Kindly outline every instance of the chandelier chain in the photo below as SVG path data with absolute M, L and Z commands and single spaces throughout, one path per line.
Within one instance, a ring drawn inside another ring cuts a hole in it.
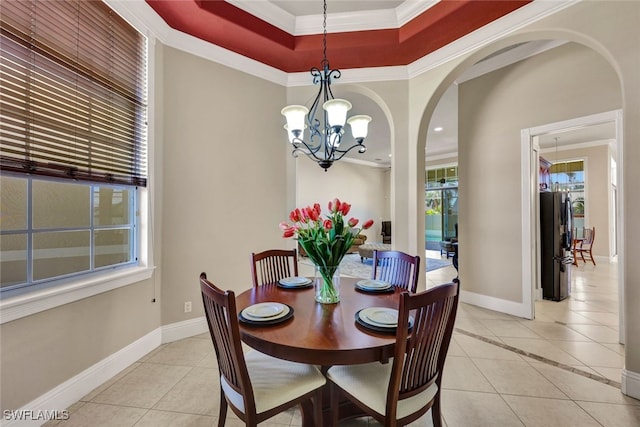
M 327 32 L 326 28 L 327 14 L 327 2 L 328 1 L 324 0 L 323 13 L 323 57 L 322 64 L 323 68 L 328 67 L 327 52 Z

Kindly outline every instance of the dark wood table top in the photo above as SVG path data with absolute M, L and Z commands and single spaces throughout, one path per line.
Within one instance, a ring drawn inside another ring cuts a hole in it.
M 324 366 L 354 364 L 378 361 L 385 362 L 392 356 L 395 344 L 395 333 L 391 334 L 372 331 L 356 323 L 355 314 L 358 310 L 374 306 L 398 309 L 400 288 L 388 293 L 366 293 L 356 290 L 354 286 L 359 279 L 342 277 L 340 287 L 340 302 L 336 304 L 319 304 L 314 299 L 314 287 L 299 289 L 284 289 L 272 283 L 248 290 L 236 296 L 236 302 L 238 314 L 248 306 L 263 302 L 278 302 L 287 304 L 293 308 L 294 314 L 292 318 L 276 325 L 252 325 L 240 322 L 240 330 L 243 341 L 248 345 L 262 352 L 281 359 Z

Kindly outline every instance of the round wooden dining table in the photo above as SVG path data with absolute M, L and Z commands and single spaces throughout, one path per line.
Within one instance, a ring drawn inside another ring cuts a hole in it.
M 322 304 L 315 301 L 315 292 L 313 287 L 298 289 L 288 289 L 280 287 L 276 284 L 268 284 L 253 288 L 236 296 L 236 305 L 238 314 L 245 308 L 257 303 L 270 302 L 279 302 L 289 305 L 293 310 L 293 316 L 284 322 L 271 325 L 255 325 L 239 322 L 242 340 L 252 348 L 274 357 L 291 361 L 319 365 L 325 370 L 334 365 L 344 365 L 366 363 L 378 361 L 386 364 L 393 355 L 395 344 L 395 330 L 391 333 L 377 332 L 360 325 L 356 321 L 356 313 L 360 310 L 369 307 L 384 307 L 397 309 L 402 289 L 394 288 L 392 292 L 384 293 L 369 293 L 360 291 L 355 288 L 356 282 L 361 279 L 342 277 L 340 285 L 340 302 L 335 304 Z M 342 401 L 338 409 L 340 420 L 363 415 L 357 406 Z M 313 426 L 312 411 L 309 405 L 302 405 L 302 426 Z M 330 420 L 329 393 L 326 386 L 324 396 L 324 424 L 328 425 Z
M 274 283 L 252 288 L 236 296 L 236 303 L 238 314 L 245 308 L 254 304 L 266 302 L 277 302 L 289 305 L 293 310 L 293 316 L 284 322 L 270 325 L 257 325 L 240 322 L 241 339 L 249 346 L 274 357 L 287 360 L 324 366 L 357 364 L 377 361 L 386 362 L 392 356 L 395 345 L 395 331 L 391 333 L 377 332 L 362 326 L 356 322 L 356 314 L 359 310 L 369 307 L 379 307 L 398 308 L 401 289 L 395 287 L 392 293 L 371 293 L 359 291 L 355 287 L 356 282 L 362 279 L 342 277 L 340 285 L 340 302 L 335 304 L 322 304 L 315 301 L 314 286 L 298 289 L 283 288 Z

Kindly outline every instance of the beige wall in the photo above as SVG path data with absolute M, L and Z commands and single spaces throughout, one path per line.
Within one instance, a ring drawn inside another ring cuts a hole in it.
M 616 73 L 601 56 L 592 50 L 570 42 L 560 47 L 464 83 L 459 86 L 459 134 L 460 258 L 460 276 L 466 290 L 519 303 L 523 299 L 520 281 L 513 279 L 522 277 L 522 244 L 520 232 L 522 227 L 521 196 L 521 129 L 620 108 L 621 102 Z
M 302 157 L 297 160 L 297 207 L 312 206 L 314 202 L 320 203 L 324 213 L 327 213 L 327 202 L 336 197 L 351 204 L 352 208 L 348 216 L 360 219 L 359 227 L 368 219 L 374 219 L 374 226 L 368 230 L 362 231 L 367 237 L 367 242 L 381 241 L 381 221 L 389 210 L 389 204 L 385 197 L 385 190 L 388 174 L 386 169 L 362 165 L 341 161 L 337 162 L 326 172 L 315 163 L 308 159 Z
M 1 392 L 1 409 L 17 409 L 147 334 L 160 325 L 160 304 L 151 302 L 154 295 L 153 279 L 84 299 L 0 325 L 1 344 L 0 349 Z
M 162 164 L 163 185 L 162 274 L 162 325 L 170 324 L 203 315 L 198 277 L 203 270 L 218 287 L 239 291 L 250 288 L 250 253 L 272 248 L 285 247 L 278 224 L 287 217 L 285 167 L 286 138 L 278 112 L 286 103 L 285 88 L 172 48 L 164 48 L 163 109 L 163 144 L 164 156 Z M 193 313 L 183 313 L 184 301 L 193 301 Z

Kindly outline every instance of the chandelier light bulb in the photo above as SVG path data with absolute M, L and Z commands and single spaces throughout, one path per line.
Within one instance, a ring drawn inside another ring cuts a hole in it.
M 352 104 L 348 101 L 343 99 L 334 99 L 324 102 L 323 109 L 327 112 L 328 122 L 331 127 L 338 129 L 343 127 L 346 122 L 347 112 L 352 108 Z
M 281 114 L 285 116 L 287 121 L 286 129 L 287 129 L 289 133 L 293 133 L 295 135 L 297 131 L 301 135 L 303 130 L 305 127 L 305 118 L 309 110 L 307 107 L 299 105 L 291 105 L 286 107 L 281 110 Z
M 348 119 L 347 122 L 351 127 L 352 134 L 354 139 L 360 143 L 367 137 L 368 131 L 368 125 L 372 118 L 367 115 L 357 115 Z
M 294 135 L 294 134 L 291 130 L 290 132 L 287 124 L 286 124 L 283 126 L 287 133 L 289 142 L 292 144 L 294 143 L 294 138 L 297 138 L 302 139 L 303 135 L 303 131 L 307 128 L 307 124 L 303 126 L 303 130 L 300 132 L 298 136 Z

